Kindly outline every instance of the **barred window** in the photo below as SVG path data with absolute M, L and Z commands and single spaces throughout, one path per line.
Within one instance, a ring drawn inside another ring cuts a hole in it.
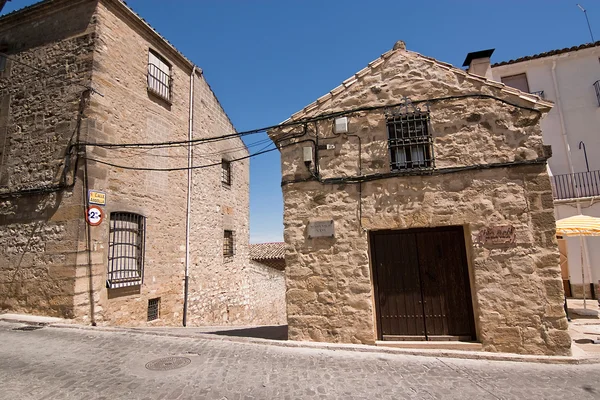
M 229 186 L 231 185 L 231 162 L 226 160 L 222 160 L 221 180 L 222 184 Z
M 171 66 L 160 56 L 151 50 L 149 51 L 148 66 L 148 73 L 147 77 L 148 81 L 148 90 L 151 92 L 168 101 L 171 101 Z
M 148 304 L 147 321 L 151 321 L 159 319 L 160 315 L 160 298 L 154 298 L 148 300 Z
M 402 170 L 406 171 L 417 170 L 427 170 L 434 167 L 433 159 L 432 136 L 429 127 L 429 112 L 407 112 L 409 113 L 387 114 L 388 143 L 390 154 L 390 165 L 392 170 Z
M 143 275 L 145 244 L 145 216 L 127 212 L 112 212 L 110 215 L 109 236 L 107 288 L 114 288 L 139 285 L 143 282 Z
M 225 230 L 224 232 L 223 249 L 223 256 L 226 257 L 233 257 L 234 253 L 234 236 L 233 231 L 229 230 Z

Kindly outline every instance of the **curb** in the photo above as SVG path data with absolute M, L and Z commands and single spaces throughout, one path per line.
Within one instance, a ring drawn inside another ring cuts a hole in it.
M 341 351 L 348 351 L 362 353 L 452 358 L 459 359 L 519 362 L 549 364 L 566 364 L 577 365 L 600 364 L 600 358 L 591 358 L 567 356 L 547 356 L 525 355 L 506 353 L 498 353 L 471 351 L 430 349 L 412 349 L 390 348 L 359 344 L 343 344 L 276 340 L 247 337 L 228 336 L 205 333 L 180 333 L 153 331 L 146 328 L 131 328 L 91 326 L 63 323 L 54 323 L 34 322 L 17 318 L 6 318 L 0 317 L 0 321 L 12 323 L 22 323 L 60 329 L 74 329 L 78 330 L 112 332 L 164 337 L 196 339 L 268 346 L 287 348 L 304 348 L 318 350 Z

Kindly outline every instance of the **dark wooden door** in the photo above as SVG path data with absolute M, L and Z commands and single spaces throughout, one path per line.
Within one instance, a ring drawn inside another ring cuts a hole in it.
M 372 232 L 371 237 L 371 254 L 373 258 L 374 277 L 380 338 L 392 340 L 411 339 L 415 340 L 436 339 L 453 339 L 470 340 L 474 338 L 474 325 L 463 231 L 462 227 L 445 227 L 447 228 Z

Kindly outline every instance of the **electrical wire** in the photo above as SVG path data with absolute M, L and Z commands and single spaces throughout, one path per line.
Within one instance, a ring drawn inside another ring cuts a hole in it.
M 62 81 L 68 83 L 80 86 L 89 90 L 103 97 L 105 96 L 95 89 L 90 86 L 82 84 L 71 79 L 62 77 L 58 77 L 57 74 L 51 74 L 47 71 L 33 66 L 18 59 L 10 56 L 4 52 L 0 52 L 0 56 L 4 57 L 6 59 L 14 62 L 29 68 L 33 70 L 46 75 L 51 78 L 57 78 Z
M 86 157 L 83 158 L 86 160 L 91 161 L 110 166 L 127 170 L 152 171 L 160 171 L 164 172 L 177 171 L 190 170 L 201 169 L 215 166 L 222 165 L 221 161 L 214 163 L 196 166 L 186 167 L 164 168 L 138 167 L 133 167 L 120 165 Z M 235 158 L 237 159 L 227 160 L 230 162 L 235 162 L 244 160 L 252 157 L 271 152 L 279 149 L 276 147 L 271 149 L 260 151 L 243 157 Z
M 106 148 L 121 147 L 119 148 L 132 147 L 152 147 L 165 146 L 167 147 L 200 143 L 213 142 L 235 138 L 239 138 L 250 135 L 266 132 L 270 130 L 307 124 L 359 112 L 373 111 L 401 106 L 406 102 L 399 103 L 374 106 L 368 106 L 328 113 L 320 114 L 316 116 L 283 123 L 266 127 L 224 135 L 190 140 L 155 142 L 141 143 L 143 142 L 129 143 L 101 143 L 81 142 L 77 145 L 84 146 L 93 146 Z M 541 114 L 541 111 L 535 108 L 525 106 L 491 95 L 476 93 L 471 94 L 457 95 L 417 100 L 411 101 L 412 104 L 431 103 L 469 98 L 490 99 L 521 109 Z

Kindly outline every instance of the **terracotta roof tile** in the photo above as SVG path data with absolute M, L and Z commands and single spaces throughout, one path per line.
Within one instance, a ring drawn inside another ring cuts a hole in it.
M 600 41 L 596 41 L 575 46 L 568 48 L 557 49 L 528 56 L 526 56 L 512 60 L 499 62 L 492 65 L 492 67 L 495 67 L 512 64 L 537 59 L 576 51 L 594 47 L 600 46 Z
M 249 249 L 250 259 L 255 260 L 265 260 L 284 259 L 285 253 L 285 242 L 272 242 L 270 243 L 250 244 Z

